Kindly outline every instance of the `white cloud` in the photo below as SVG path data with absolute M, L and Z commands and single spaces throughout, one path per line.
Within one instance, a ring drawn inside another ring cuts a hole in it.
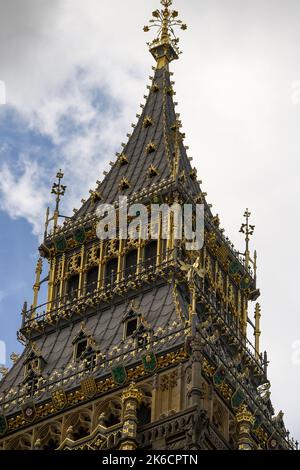
M 48 195 L 45 188 L 40 187 L 40 170 L 38 165 L 30 159 L 28 155 L 21 155 L 18 164 L 21 171 L 21 176 L 16 176 L 12 170 L 6 163 L 0 169 L 0 189 L 2 196 L 0 203 L 0 208 L 6 211 L 12 218 L 21 217 L 25 217 L 34 227 L 36 233 L 39 233 L 40 228 L 37 224 L 41 219 L 41 213 L 43 213 L 44 205 Z

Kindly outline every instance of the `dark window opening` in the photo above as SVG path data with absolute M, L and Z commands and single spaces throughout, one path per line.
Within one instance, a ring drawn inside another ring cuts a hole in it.
M 43 446 L 43 450 L 49 451 L 53 451 L 57 449 L 59 446 L 59 441 L 55 439 L 52 438 Z
M 79 342 L 78 343 L 76 347 L 76 359 L 79 359 L 84 352 L 86 351 L 87 345 L 87 339 L 85 339 Z
M 126 256 L 125 265 L 125 276 L 134 275 L 136 274 L 137 260 L 137 250 L 133 250 L 129 252 L 128 252 Z
M 137 412 L 138 425 L 141 426 L 145 425 L 151 422 L 151 406 L 144 403 L 142 403 L 138 409 Z
M 110 427 L 120 423 L 120 417 L 115 413 L 110 413 L 107 417 L 104 422 L 105 427 L 109 428 Z
M 76 430 L 73 435 L 73 440 L 76 441 L 83 438 L 84 437 L 88 436 L 90 434 L 89 429 L 87 426 L 80 426 L 76 428 Z
M 106 268 L 105 285 L 109 285 L 107 284 L 113 285 L 116 281 L 117 277 L 118 263 L 118 258 L 113 258 L 107 262 Z
M 137 327 L 137 318 L 135 318 L 128 321 L 127 320 L 126 327 L 126 337 L 132 336 L 135 331 L 136 331 Z
M 92 267 L 87 273 L 86 284 L 86 291 L 87 293 L 91 293 L 95 291 L 97 289 L 98 285 L 98 273 L 99 271 L 98 266 L 94 266 L 96 267 Z
M 71 300 L 76 298 L 77 296 L 79 284 L 79 275 L 73 275 L 73 276 L 69 278 L 67 285 L 67 290 L 68 298 Z
M 156 264 L 157 250 L 157 241 L 151 241 L 145 248 L 145 266 L 148 267 L 152 266 L 153 268 Z

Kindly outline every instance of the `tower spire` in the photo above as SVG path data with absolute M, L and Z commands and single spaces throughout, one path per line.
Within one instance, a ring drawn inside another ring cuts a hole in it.
M 182 30 L 186 30 L 188 26 L 178 19 L 178 11 L 169 9 L 174 0 L 161 0 L 161 3 L 164 8 L 160 10 L 158 9 L 152 12 L 153 18 L 149 21 L 149 25 L 144 26 L 144 31 L 147 32 L 153 27 L 158 29 L 158 36 L 150 43 L 148 43 L 150 51 L 157 62 L 157 68 L 159 69 L 165 67 L 170 62 L 175 59 L 178 59 L 180 53 L 181 53 L 178 47 L 179 39 L 175 34 L 174 27 L 179 26 Z

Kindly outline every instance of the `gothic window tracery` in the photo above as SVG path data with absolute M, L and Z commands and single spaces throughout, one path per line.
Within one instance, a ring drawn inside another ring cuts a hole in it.
M 59 447 L 60 443 L 61 433 L 61 422 L 53 422 L 44 426 L 38 430 L 36 440 L 33 447 L 37 450 L 44 450 L 51 451 L 55 450 Z
M 41 377 L 42 371 L 46 363 L 46 362 L 41 355 L 37 350 L 34 343 L 31 348 L 24 361 L 24 383 L 26 386 L 28 395 L 33 396 L 36 392 L 38 390 L 39 380 Z
M 100 425 L 106 428 L 109 428 L 116 425 L 121 423 L 122 415 L 122 405 L 120 401 L 116 399 L 112 399 L 107 404 L 107 402 L 101 405 L 99 411 L 98 421 Z
M 79 274 L 72 274 L 74 275 L 70 276 L 67 282 L 67 287 L 66 291 L 68 300 L 72 301 L 73 300 L 78 297 L 79 279 Z
M 7 447 L 8 450 L 31 450 L 32 445 L 31 442 L 32 438 L 30 434 L 24 434 L 8 442 Z
M 73 414 L 66 419 L 65 428 L 69 438 L 74 441 L 76 441 L 90 435 L 92 431 L 92 417 L 90 409 L 86 409 Z
M 134 305 L 130 305 L 128 309 L 123 318 L 124 329 L 124 333 L 123 335 L 124 339 L 131 337 L 135 334 L 137 330 L 140 323 L 140 319 L 141 315 L 133 306 Z
M 86 278 L 86 293 L 89 293 L 87 294 L 94 292 L 98 287 L 98 278 L 99 270 L 98 266 L 93 266 L 87 271 Z
M 82 361 L 86 369 L 92 370 L 96 366 L 98 349 L 94 340 L 92 336 L 86 333 L 84 328 L 84 324 L 82 324 L 81 329 L 78 335 L 74 338 L 73 342 L 74 352 L 74 361 Z
M 105 285 L 108 286 L 113 286 L 117 279 L 118 263 L 118 258 L 114 257 L 116 258 L 112 258 L 108 261 L 107 262 L 105 268 Z
M 144 264 L 146 268 L 153 267 L 156 265 L 157 249 L 157 241 L 154 240 L 150 242 L 145 246 L 144 257 Z
M 125 261 L 125 278 L 130 277 L 128 276 L 133 276 L 136 274 L 137 264 L 137 250 L 131 250 L 126 254 Z
M 226 415 L 224 407 L 218 400 L 214 400 L 213 403 L 213 409 L 212 422 L 216 429 L 224 436 L 225 436 L 227 427 L 228 425 L 227 421 L 228 419 Z

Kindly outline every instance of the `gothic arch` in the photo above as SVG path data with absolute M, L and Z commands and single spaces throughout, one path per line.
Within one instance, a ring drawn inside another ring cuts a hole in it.
M 55 422 L 48 423 L 37 430 L 36 439 L 35 437 L 34 447 L 37 451 L 39 449 L 42 450 L 54 450 L 58 448 L 60 444 L 61 435 L 62 427 L 62 423 L 59 421 L 53 421 Z
M 76 441 L 91 434 L 92 430 L 92 412 L 90 408 L 85 408 L 73 413 L 67 417 L 65 422 L 63 439 L 68 437 L 74 441 Z
M 6 450 L 31 450 L 32 446 L 32 438 L 31 434 L 27 433 L 18 436 L 10 441 L 6 444 Z
M 145 383 L 140 385 L 139 388 L 143 395 L 143 397 L 137 409 L 138 425 L 141 426 L 145 425 L 151 422 L 152 400 L 152 388 L 150 384 Z
M 213 407 L 212 422 L 215 428 L 225 437 L 226 433 L 227 433 L 228 421 L 228 417 L 226 412 L 225 411 L 224 407 L 220 401 L 214 398 L 213 403 Z
M 118 397 L 112 397 L 112 398 L 101 403 L 97 406 L 95 415 L 96 423 L 101 425 L 104 427 L 109 428 L 118 424 L 121 423 L 122 417 L 122 400 Z

